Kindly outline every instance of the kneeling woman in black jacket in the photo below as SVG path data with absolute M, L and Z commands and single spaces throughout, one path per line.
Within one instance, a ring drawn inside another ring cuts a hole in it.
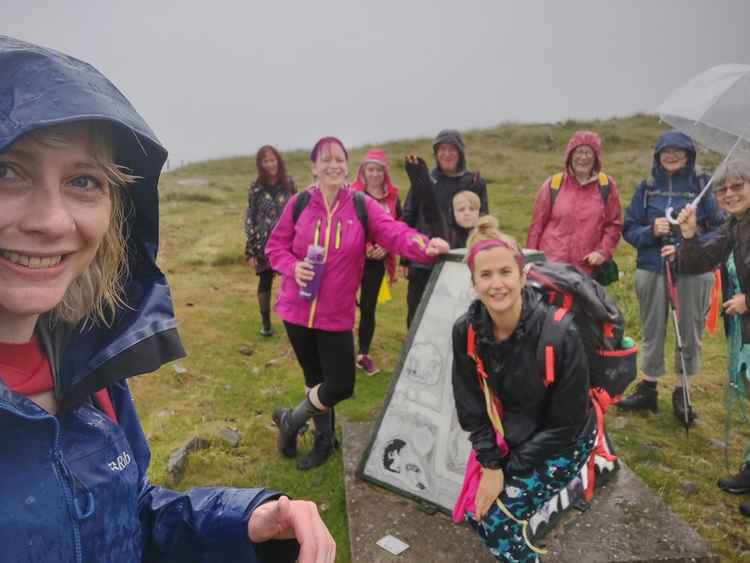
M 477 486 L 465 488 L 456 510 L 468 520 L 499 560 L 535 561 L 537 551 L 526 539 L 525 522 L 575 477 L 589 457 L 596 438 L 596 426 L 589 400 L 589 379 L 587 359 L 574 324 L 568 322 L 562 338 L 554 347 L 554 369 L 549 371 L 537 361 L 537 347 L 543 325 L 550 307 L 537 292 L 526 287 L 523 256 L 515 241 L 499 232 L 495 218 L 485 216 L 469 238 L 467 261 L 478 298 L 453 327 L 453 387 L 459 421 L 463 429 L 469 432 L 475 458 L 481 468 Z

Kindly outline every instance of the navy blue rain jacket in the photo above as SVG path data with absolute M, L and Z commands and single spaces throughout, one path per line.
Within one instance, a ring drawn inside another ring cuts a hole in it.
M 198 489 L 182 493 L 151 486 L 146 476 L 151 455 L 126 381 L 128 377 L 155 370 L 164 363 L 185 355 L 176 328 L 168 284 L 156 264 L 158 241 L 158 178 L 167 154 L 158 139 L 121 93 L 92 66 L 56 52 L 0 35 L 0 154 L 24 134 L 42 126 L 90 119 L 110 122 L 115 130 L 116 160 L 141 179 L 127 188 L 130 276 L 126 283 L 127 307 L 118 312 L 111 327 L 98 326 L 84 331 L 58 323 L 53 326 L 43 315 L 36 330 L 52 368 L 59 411 L 54 417 L 28 399 L 9 390 L 0 379 L 0 560 L 17 562 L 118 562 L 295 561 L 298 545 L 293 541 L 252 544 L 247 537 L 247 523 L 254 508 L 279 494 L 261 489 Z M 91 402 L 91 394 L 107 386 L 119 421 L 116 425 Z
M 654 272 L 662 272 L 665 266 L 660 255 L 661 245 L 668 243 L 679 243 L 681 239 L 680 230 L 674 227 L 672 240 L 653 236 L 653 226 L 655 219 L 665 216 L 666 208 L 673 207 L 675 217 L 687 203 L 691 203 L 708 181 L 709 177 L 696 171 L 696 150 L 691 138 L 681 132 L 671 131 L 662 134 L 658 140 L 654 150 L 651 178 L 644 180 L 638 185 L 625 215 L 623 234 L 624 239 L 637 249 L 637 268 Z M 725 217 L 719 208 L 713 194 L 709 192 L 701 200 L 697 209 L 697 220 L 701 234 L 719 228 Z M 686 150 L 688 154 L 688 162 L 686 166 L 670 176 L 659 161 L 660 152 L 668 147 L 672 147 Z

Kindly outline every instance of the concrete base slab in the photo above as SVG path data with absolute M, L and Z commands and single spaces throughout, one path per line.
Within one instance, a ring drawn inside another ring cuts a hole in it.
M 588 510 L 582 512 L 572 509 L 562 516 L 556 527 L 540 541 L 548 551 L 542 560 L 567 563 L 634 562 L 718 562 L 705 541 L 681 519 L 628 468 L 624 465 L 597 493 Z M 495 561 L 481 541 L 467 525 L 456 525 L 443 513 L 427 514 L 413 501 L 356 478 L 355 473 L 373 429 L 373 423 L 343 423 L 343 449 L 346 497 L 352 559 L 352 563 L 409 562 L 438 562 L 487 563 Z M 396 557 L 376 545 L 376 541 L 388 533 L 410 545 L 409 549 Z

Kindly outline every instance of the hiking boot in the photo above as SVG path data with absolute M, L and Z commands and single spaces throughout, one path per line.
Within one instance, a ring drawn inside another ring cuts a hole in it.
M 691 405 L 687 405 L 688 412 L 687 415 L 687 423 L 686 420 L 686 407 L 684 400 L 682 388 L 679 387 L 674 389 L 672 396 L 672 405 L 674 414 L 681 424 L 687 428 L 692 427 L 695 423 L 695 421 L 698 417 L 697 413 L 694 411 Z
M 380 371 L 374 363 L 372 359 L 366 354 L 357 356 L 356 366 L 364 371 L 366 375 L 371 376 L 378 374 Z
M 718 487 L 725 491 L 736 494 L 750 492 L 750 465 L 747 463 L 743 463 L 738 473 L 718 480 Z M 750 513 L 745 513 L 743 510 L 743 514 L 750 516 Z M 748 505 L 747 509 L 750 509 L 750 505 Z
M 274 333 L 271 323 L 270 309 L 271 297 L 271 291 L 258 293 L 258 298 L 261 315 L 262 325 L 261 324 L 260 334 L 265 337 L 271 337 Z
M 339 445 L 335 435 L 335 426 L 333 409 L 332 408 L 325 412 L 313 417 L 316 428 L 313 449 L 296 463 L 299 470 L 308 470 L 323 464 L 331 457 Z
M 618 409 L 625 411 L 636 411 L 649 410 L 654 413 L 658 412 L 658 394 L 655 382 L 653 383 L 643 380 L 637 386 L 633 393 L 618 402 L 617 405 Z
M 740 507 L 740 511 L 745 517 L 750 517 L 750 500 L 741 503 L 739 509 Z
M 277 446 L 279 451 L 283 456 L 291 458 L 297 456 L 297 438 L 307 430 L 309 424 L 305 423 L 301 426 L 296 428 L 292 425 L 293 409 L 276 408 L 273 413 L 272 418 L 274 424 L 278 427 L 279 431 L 277 442 Z

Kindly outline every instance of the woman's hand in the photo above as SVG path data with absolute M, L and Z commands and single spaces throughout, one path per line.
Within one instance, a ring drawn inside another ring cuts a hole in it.
M 384 259 L 387 253 L 382 247 L 374 243 L 367 253 L 367 258 L 371 260 L 380 260 Z
M 662 237 L 667 236 L 671 233 L 671 229 L 669 221 L 664 217 L 656 218 L 653 224 L 653 232 L 654 236 L 661 238 Z
M 426 251 L 427 255 L 431 257 L 447 253 L 450 249 L 449 245 L 446 241 L 438 237 L 430 239 Z
M 661 257 L 672 260 L 676 252 L 676 245 L 663 245 L 660 251 Z
M 276 500 L 265 503 L 253 511 L 248 524 L 248 538 L 255 543 L 259 543 L 275 539 L 296 539 L 300 545 L 298 563 L 333 563 L 335 559 L 336 544 L 326 526 L 320 517 L 315 503 L 308 501 L 292 501 L 283 496 Z
M 294 275 L 295 280 L 298 285 L 299 286 L 304 288 L 314 277 L 315 273 L 313 267 L 310 263 L 304 261 L 300 261 L 295 264 Z
M 696 209 L 694 205 L 688 203 L 680 212 L 677 219 L 682 235 L 683 239 L 691 239 L 695 236 L 697 229 Z
M 257 258 L 255 257 L 249 257 L 248 259 L 247 257 L 247 262 L 248 266 L 252 268 L 256 268 L 257 266 Z
M 589 264 L 590 266 L 595 267 L 600 265 L 605 262 L 605 257 L 597 251 L 593 251 L 585 256 L 584 255 L 583 261 Z
M 476 516 L 478 520 L 484 518 L 492 505 L 497 499 L 503 490 L 504 482 L 504 475 L 501 469 L 492 469 L 482 468 L 482 475 L 475 499 L 476 511 Z
M 735 315 L 745 315 L 748 311 L 746 297 L 744 293 L 740 293 L 735 295 L 730 299 L 723 303 L 723 307 L 724 311 L 728 314 Z
M 409 278 L 409 266 L 399 266 L 400 271 L 401 275 L 402 278 L 408 280 Z

